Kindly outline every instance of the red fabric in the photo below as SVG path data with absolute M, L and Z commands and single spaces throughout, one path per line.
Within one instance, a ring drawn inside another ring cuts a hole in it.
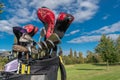
M 47 38 L 49 38 L 52 33 L 53 33 L 55 22 L 55 15 L 54 14 L 50 9 L 46 8 L 39 8 L 37 12 L 37 15 L 40 20 L 45 24 L 47 24 L 46 37 Z
M 35 33 L 37 33 L 38 29 L 39 31 L 38 27 L 35 27 L 34 32 Z
M 24 27 L 26 29 L 28 34 L 31 33 L 29 34 L 33 34 L 37 33 L 38 29 L 38 27 L 33 26 L 35 25 L 29 24 Z
M 30 25 L 26 25 L 24 28 L 28 31 L 26 32 L 30 33 L 34 30 L 34 26 L 32 24 L 28 24 Z
M 62 12 L 58 15 L 58 18 L 56 19 L 63 20 L 64 20 L 67 14 L 66 14 Z
M 70 24 L 74 19 L 74 17 L 70 14 L 66 14 L 68 13 L 61 12 L 58 16 L 57 20 L 63 21 L 64 20 L 68 18 L 71 18 L 69 19 L 68 19 Z

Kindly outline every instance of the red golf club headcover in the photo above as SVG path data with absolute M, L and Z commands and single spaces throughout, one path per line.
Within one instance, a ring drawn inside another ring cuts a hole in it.
M 24 25 L 24 29 L 26 29 L 28 34 L 31 36 L 32 36 L 37 33 L 38 29 L 38 27 L 33 26 L 35 25 L 29 24 L 25 26 Z
M 41 20 L 42 21 L 45 27 L 46 31 L 46 38 L 49 38 L 51 34 L 52 34 L 54 30 L 55 20 L 55 16 L 53 12 L 49 9 L 45 7 L 41 7 L 43 8 L 39 8 L 37 12 L 37 15 L 40 21 Z

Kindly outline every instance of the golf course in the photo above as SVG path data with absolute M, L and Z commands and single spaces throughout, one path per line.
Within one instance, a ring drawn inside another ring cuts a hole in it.
M 115 65 L 109 66 L 109 70 L 108 71 L 105 64 L 96 64 L 98 65 L 90 64 L 76 64 L 74 65 L 68 65 L 64 66 L 66 67 L 67 76 L 67 80 L 120 80 L 120 65 Z M 59 79 L 57 80 L 60 80 L 60 75 L 58 75 L 58 77 Z

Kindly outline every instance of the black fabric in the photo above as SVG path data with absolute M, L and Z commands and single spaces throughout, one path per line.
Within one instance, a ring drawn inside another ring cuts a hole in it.
M 61 76 L 61 80 L 66 80 L 67 78 L 66 71 L 64 66 L 60 61 L 60 68 Z
M 21 27 L 13 27 L 13 32 L 15 35 L 17 39 L 17 44 L 20 44 L 19 40 L 23 33 L 27 33 L 27 31 Z
M 63 20 L 59 19 L 59 16 L 58 18 L 55 25 L 54 33 L 56 33 L 60 38 L 61 39 L 62 39 L 66 31 L 69 27 L 74 18 L 72 15 L 64 13 L 65 16 Z M 63 15 L 63 12 L 62 14 L 60 13 L 59 15 Z
M 28 33 L 32 38 L 35 34 L 35 31 L 34 33 L 35 29 L 35 25 L 34 28 L 30 33 Z
M 53 58 L 46 59 L 40 60 L 36 60 L 31 66 L 31 74 L 27 75 L 15 74 L 11 73 L 7 73 L 5 72 L 3 78 L 1 79 L 0 80 L 57 80 L 58 67 L 59 68 L 60 66 L 61 76 L 61 80 L 66 80 L 66 72 L 64 66 L 61 62 L 59 57 L 55 57 Z M 5 74 L 6 73 L 6 76 Z

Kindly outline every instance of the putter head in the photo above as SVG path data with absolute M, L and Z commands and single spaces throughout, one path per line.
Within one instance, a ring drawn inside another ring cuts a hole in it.
M 13 45 L 13 49 L 12 47 L 13 51 L 20 52 L 29 52 L 29 51 L 26 47 L 19 45 Z

